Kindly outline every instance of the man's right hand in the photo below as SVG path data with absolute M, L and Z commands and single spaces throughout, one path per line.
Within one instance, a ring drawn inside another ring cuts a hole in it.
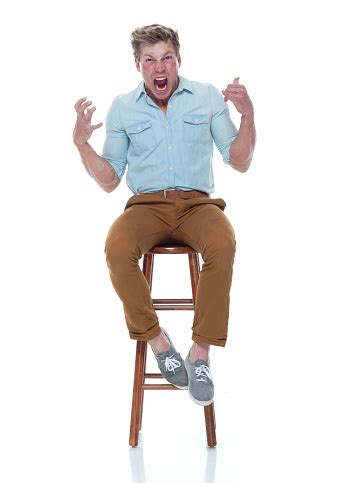
M 90 101 L 86 101 L 86 96 L 78 100 L 74 106 L 77 113 L 77 120 L 74 128 L 73 135 L 73 140 L 75 145 L 79 148 L 84 145 L 85 145 L 91 136 L 93 131 L 103 126 L 103 123 L 99 123 L 95 125 L 91 124 L 92 115 L 96 108 L 94 106 L 88 109 L 87 108 L 93 103 Z

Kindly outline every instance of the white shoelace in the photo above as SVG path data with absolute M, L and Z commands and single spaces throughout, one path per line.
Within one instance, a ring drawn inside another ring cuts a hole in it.
M 205 365 L 200 365 L 199 367 L 195 368 L 196 377 L 196 381 L 198 381 L 207 382 L 207 378 L 208 379 L 212 380 L 212 376 L 209 367 Z
M 167 357 L 163 360 L 161 361 L 165 363 L 165 369 L 168 371 L 173 371 L 174 375 L 175 373 L 175 369 L 179 368 L 181 365 L 181 363 L 173 356 L 175 355 L 172 355 Z

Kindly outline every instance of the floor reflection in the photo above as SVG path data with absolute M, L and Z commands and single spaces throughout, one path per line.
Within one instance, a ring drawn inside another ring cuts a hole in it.
M 134 483 L 146 483 L 145 471 L 144 460 L 143 449 L 140 445 L 139 447 L 129 449 L 129 453 L 132 481 Z
M 203 483 L 214 483 L 215 481 L 216 465 L 217 453 L 217 449 L 212 447 L 208 447 L 207 450 L 207 454 L 206 461 L 204 478 Z
M 144 455 L 144 451 L 140 433 L 139 438 L 139 443 L 138 447 L 134 448 L 129 448 L 129 455 L 132 479 L 132 483 L 146 483 L 146 478 L 150 479 L 148 474 L 147 476 L 145 470 Z M 204 471 L 202 475 L 202 479 L 196 483 L 214 483 L 215 481 L 216 466 L 217 454 L 217 448 L 206 448 L 206 461 Z M 169 480 L 173 483 L 176 481 L 172 475 L 171 475 Z

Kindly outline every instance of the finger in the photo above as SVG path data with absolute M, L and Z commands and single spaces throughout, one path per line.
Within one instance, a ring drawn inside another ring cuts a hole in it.
M 239 81 L 240 77 L 236 77 L 233 81 L 234 84 L 239 84 Z
M 81 118 L 85 117 L 86 113 L 84 112 L 85 110 L 88 106 L 88 104 L 86 103 L 84 104 L 78 108 L 77 109 L 77 118 Z
M 89 109 L 85 115 L 85 119 L 86 121 L 91 123 L 92 118 L 93 114 L 96 109 L 96 108 L 94 105 L 93 107 Z
M 227 88 L 228 87 L 233 88 L 237 90 L 246 90 L 245 86 L 241 84 L 237 84 L 236 83 L 232 84 L 228 84 Z
M 83 101 L 87 99 L 86 97 L 84 97 L 80 98 L 75 104 L 74 107 L 77 111 L 77 108 L 81 105 Z
M 230 89 L 226 89 L 225 93 L 226 97 L 227 95 L 234 96 L 238 98 L 243 98 L 245 97 L 245 93 L 237 91 L 237 90 Z
M 87 109 L 87 112 L 85 114 L 86 119 L 90 119 L 91 118 L 93 113 L 96 109 L 96 107 L 94 106 L 89 109 Z
M 224 99 L 226 101 L 224 102 L 231 101 L 233 102 L 234 98 L 234 97 L 228 94 L 227 93 Z
M 103 125 L 102 121 L 101 123 L 99 123 L 93 126 L 93 128 L 94 130 L 99 128 L 103 126 Z
M 86 108 L 93 103 L 91 102 L 93 101 L 88 101 L 86 102 L 80 106 L 77 112 L 79 113 L 83 113 Z
M 229 100 L 233 102 L 234 101 L 241 103 L 242 101 L 244 104 L 244 99 L 241 95 L 234 93 L 226 92 L 226 93 L 225 97 Z

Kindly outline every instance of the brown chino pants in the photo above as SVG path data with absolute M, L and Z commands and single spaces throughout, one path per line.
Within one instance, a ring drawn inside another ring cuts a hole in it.
M 148 284 L 140 268 L 138 261 L 142 255 L 155 245 L 173 242 L 189 245 L 201 254 L 204 262 L 201 271 L 197 290 L 192 337 L 194 341 L 219 346 L 226 346 L 229 311 L 229 298 L 236 245 L 234 230 L 223 211 L 227 205 L 222 198 L 211 198 L 207 195 L 188 199 L 169 199 L 160 194 L 141 194 L 130 197 L 122 213 L 110 227 L 105 244 L 105 252 L 111 280 L 115 290 L 122 302 L 130 338 L 137 340 L 150 340 L 160 333 L 159 321 L 152 300 Z

